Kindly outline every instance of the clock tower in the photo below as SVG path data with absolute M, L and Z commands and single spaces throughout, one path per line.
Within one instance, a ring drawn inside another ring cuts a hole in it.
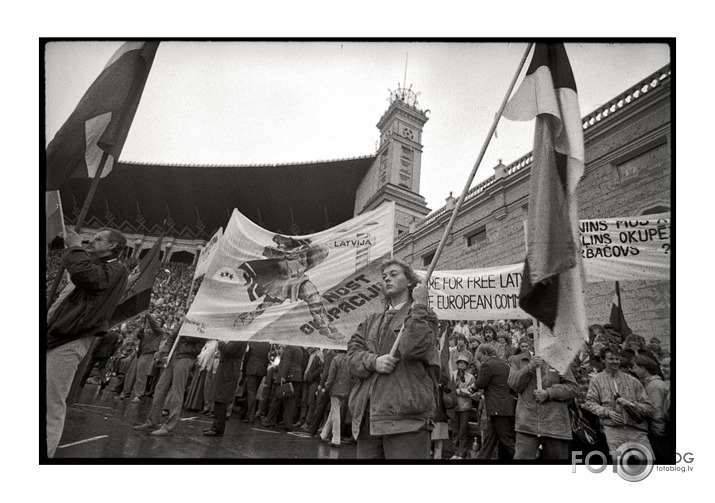
M 395 223 L 396 227 L 396 236 L 405 231 L 413 224 L 423 219 L 429 212 L 424 198 L 419 194 L 422 146 L 421 142 L 423 128 L 428 119 L 427 112 L 420 109 L 417 100 L 417 94 L 405 87 L 390 92 L 390 105 L 377 124 L 380 134 L 380 142 L 375 161 L 361 183 L 356 195 L 355 215 L 374 209 L 387 201 L 394 201 L 396 205 Z

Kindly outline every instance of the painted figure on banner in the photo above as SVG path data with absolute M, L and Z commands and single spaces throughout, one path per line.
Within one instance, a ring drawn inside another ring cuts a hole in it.
M 264 248 L 263 254 L 267 259 L 247 261 L 238 267 L 244 276 L 247 292 L 251 301 L 263 298 L 260 304 L 252 311 L 240 313 L 234 322 L 234 327 L 247 326 L 272 306 L 281 304 L 287 300 L 293 302 L 300 300 L 305 301 L 321 335 L 334 340 L 344 340 L 344 335 L 334 327 L 326 311 L 321 294 L 306 273 L 326 259 L 329 252 L 328 246 L 311 242 L 309 239 L 295 239 L 291 237 L 276 234 L 273 239 L 277 246 Z

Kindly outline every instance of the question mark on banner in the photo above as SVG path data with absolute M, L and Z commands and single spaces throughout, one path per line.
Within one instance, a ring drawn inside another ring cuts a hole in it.
M 671 245 L 667 243 L 666 243 L 662 245 L 662 249 L 666 250 L 665 251 L 665 254 L 668 254 L 669 250 L 670 252 Z

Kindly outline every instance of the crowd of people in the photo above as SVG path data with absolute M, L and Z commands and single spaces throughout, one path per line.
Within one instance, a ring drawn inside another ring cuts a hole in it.
M 530 320 L 438 321 L 421 297 L 409 310 L 411 317 L 423 324 L 413 329 L 413 347 L 401 344 L 401 358 L 387 357 L 395 337 L 374 349 L 371 333 L 405 321 L 408 306 L 392 301 L 396 319 L 388 321 L 389 310 L 373 318 L 379 327 L 371 328 L 371 317 L 359 326 L 346 351 L 255 342 L 229 342 L 181 337 L 168 361 L 190 300 L 193 266 L 170 262 L 161 268 L 154 285 L 148 312 L 111 329 L 94 345 L 88 365 L 82 373 L 80 385 L 95 384 L 132 404 L 151 399 L 151 412 L 135 429 L 156 436 L 172 435 L 183 409 L 203 412 L 214 421 L 203 433 L 207 436 L 222 436 L 230 417 L 264 428 L 305 431 L 335 448 L 362 439 L 362 453 L 371 453 L 370 449 L 394 449 L 397 457 L 422 457 L 413 447 L 416 433 L 428 439 L 429 457 L 459 459 L 499 460 L 523 459 L 568 460 L 572 450 L 600 450 L 607 454 L 630 440 L 651 446 L 657 461 L 667 461 L 673 452 L 673 433 L 670 424 L 670 355 L 655 337 L 647 342 L 637 334 L 622 335 L 609 325 L 591 325 L 589 338 L 566 373 L 558 373 L 534 352 L 534 327 Z M 375 409 L 383 386 L 389 403 L 391 390 L 384 385 L 387 374 L 400 384 L 399 393 L 414 393 L 413 401 L 435 399 L 436 410 L 413 415 L 420 426 L 393 426 L 405 420 L 401 411 L 399 421 L 390 418 L 390 408 Z M 575 434 L 575 416 L 586 422 L 597 435 L 589 441 Z M 60 256 L 51 252 L 47 259 L 48 290 Z M 410 432 L 410 442 L 376 445 L 374 438 L 395 439 Z M 430 383 L 425 374 L 439 384 L 433 391 L 429 385 L 413 391 L 418 382 Z M 414 341 L 429 340 L 432 333 L 437 345 L 426 349 Z

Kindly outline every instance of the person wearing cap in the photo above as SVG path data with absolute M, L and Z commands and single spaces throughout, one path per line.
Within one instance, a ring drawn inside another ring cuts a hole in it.
M 469 417 L 471 411 L 473 407 L 472 400 L 475 393 L 469 389 L 475 384 L 475 378 L 467 369 L 470 362 L 466 356 L 459 355 L 456 360 L 456 365 L 457 369 L 452 372 L 450 377 L 452 386 L 456 391 L 457 404 L 455 408 L 455 413 L 452 425 L 452 434 L 453 442 L 457 449 L 457 451 L 451 459 L 462 459 L 466 456 L 469 445 L 468 439 Z
M 357 459 L 429 459 L 430 453 L 432 422 L 437 406 L 440 366 L 440 359 L 437 348 L 438 328 L 438 317 L 428 305 L 428 289 L 410 267 L 396 260 L 390 260 L 380 266 L 386 302 L 382 312 L 369 315 L 358 327 L 348 344 L 348 361 L 350 372 L 356 380 L 349 396 L 349 408 L 352 415 L 352 433 L 357 442 Z M 397 347 L 392 355 L 393 344 Z
M 120 259 L 126 249 L 126 239 L 120 232 L 113 229 L 102 229 L 93 236 L 86 248 L 82 248 L 82 239 L 74 230 L 68 229 L 64 240 L 67 247 L 62 256 L 63 264 L 70 276 L 71 285 L 66 288 L 49 310 L 47 318 L 46 361 L 46 399 L 47 409 L 46 422 L 47 456 L 53 459 L 63 431 L 66 413 L 66 402 L 76 371 L 96 338 L 103 336 L 109 329 L 108 322 L 126 288 L 129 272 Z

